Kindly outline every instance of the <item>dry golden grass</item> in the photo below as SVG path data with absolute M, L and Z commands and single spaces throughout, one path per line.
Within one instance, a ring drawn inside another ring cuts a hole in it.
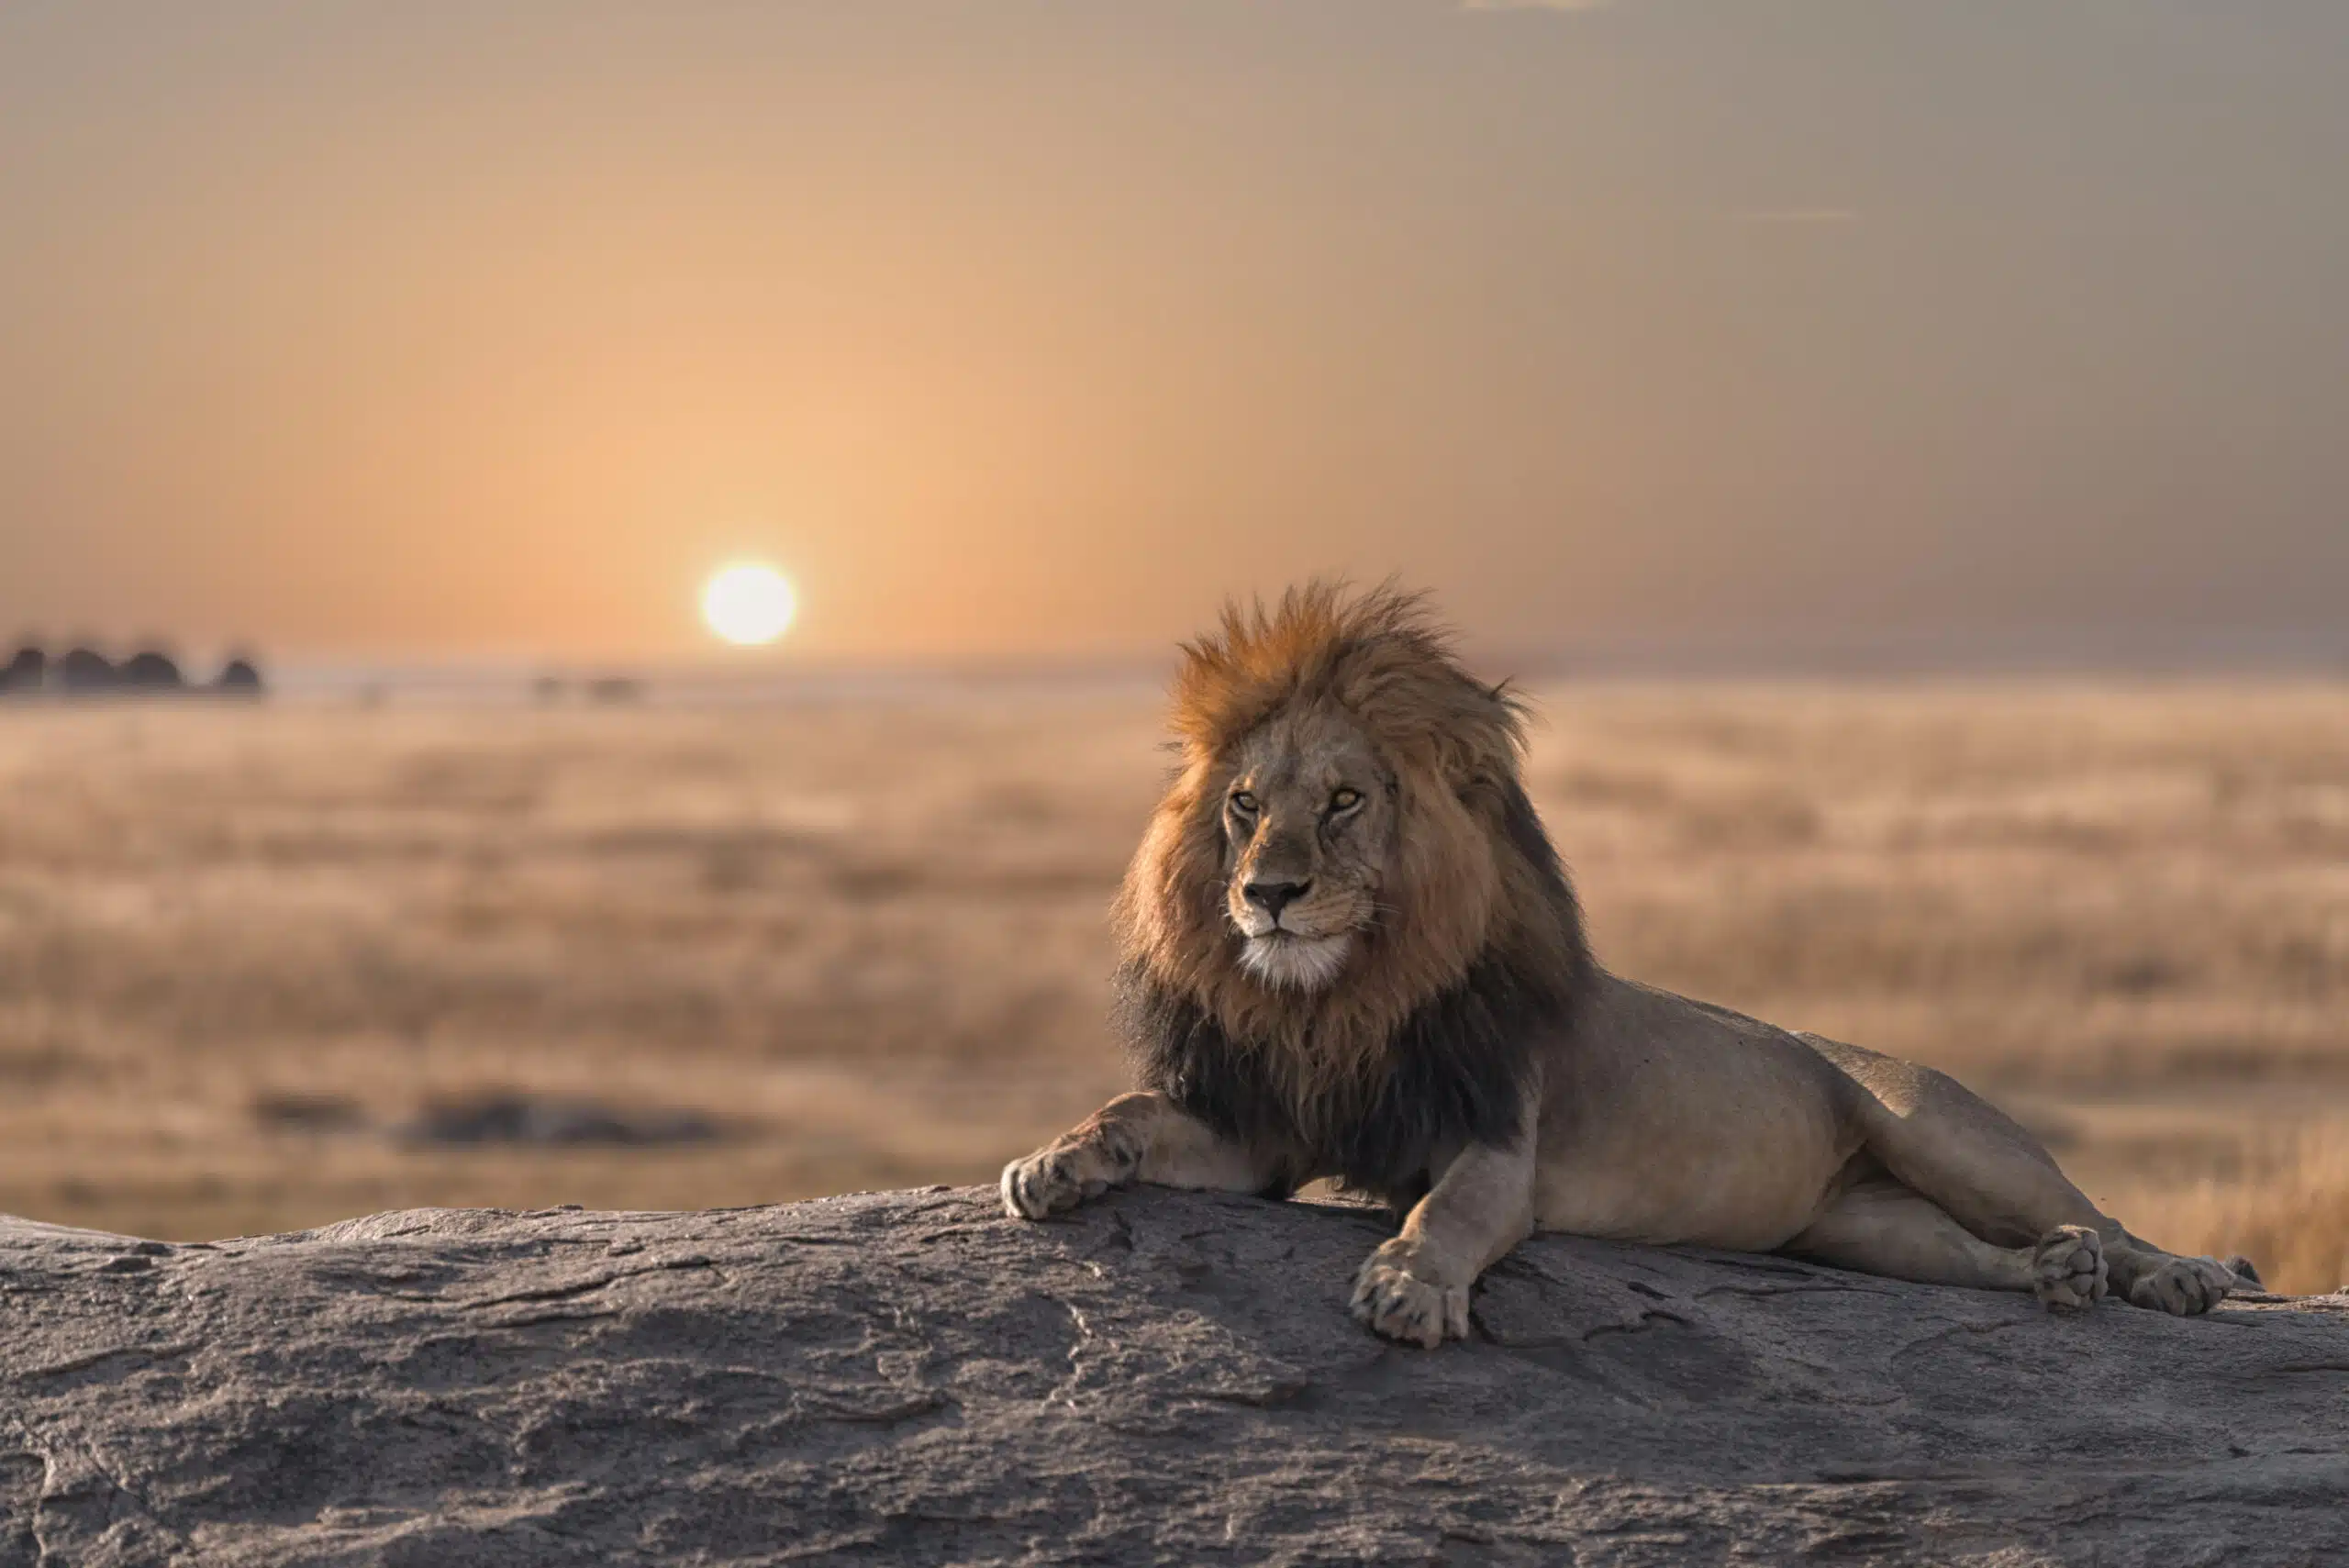
M 284 1228 L 408 1203 L 675 1207 L 763 1201 L 851 1186 L 976 1180 L 1119 1085 L 1121 1068 L 1100 1029 L 1108 956 L 1101 911 L 1166 765 L 1147 696 L 1035 693 L 720 711 L 0 709 L 0 1210 L 173 1237 Z M 2039 1126 L 2087 1188 L 2157 1240 L 2199 1250 L 2245 1250 L 2294 1289 L 2341 1284 L 2349 1227 L 2349 686 L 2267 685 L 1574 686 L 1543 690 L 1532 789 L 1580 880 L 1602 956 L 1641 978 L 1952 1068 Z M 727 1135 L 709 1144 L 634 1149 L 417 1149 L 389 1134 L 422 1104 L 497 1087 L 707 1114 Z

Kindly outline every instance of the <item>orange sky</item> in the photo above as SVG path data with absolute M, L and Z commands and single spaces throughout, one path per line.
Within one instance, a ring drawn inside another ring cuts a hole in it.
M 769 557 L 802 584 L 799 658 L 1119 657 L 1163 646 L 1221 595 L 1322 568 L 1428 582 L 1491 641 L 2032 627 L 2331 627 L 2349 585 L 2349 6 L 2185 1 L 1624 0 L 1597 7 L 1466 8 L 1444 0 L 865 0 L 793 4 L 156 3 L 0 6 L 0 633 L 254 641 L 298 656 L 623 656 L 695 651 L 697 582 L 729 557 Z

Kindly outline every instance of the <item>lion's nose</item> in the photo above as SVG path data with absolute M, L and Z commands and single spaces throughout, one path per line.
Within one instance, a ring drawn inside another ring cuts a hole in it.
M 1311 885 L 1309 882 L 1251 882 L 1243 885 L 1242 895 L 1247 902 L 1263 910 L 1276 924 L 1284 908 L 1305 895 Z

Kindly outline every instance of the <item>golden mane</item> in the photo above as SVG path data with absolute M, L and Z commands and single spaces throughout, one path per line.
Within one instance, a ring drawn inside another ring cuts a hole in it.
M 1182 769 L 1154 814 L 1119 896 L 1117 923 L 1129 984 L 1197 1007 L 1227 1039 L 1271 1057 L 1289 1098 L 1300 1106 L 1389 1065 L 1390 1041 L 1440 997 L 1462 990 L 1480 965 L 1504 964 L 1512 986 L 1561 995 L 1576 985 L 1587 960 L 1575 904 L 1520 784 L 1525 711 L 1513 693 L 1471 676 L 1423 596 L 1387 585 L 1354 596 L 1327 581 L 1287 591 L 1275 607 L 1227 606 L 1217 631 L 1187 644 L 1173 688 L 1171 724 L 1180 743 Z M 1400 824 L 1397 851 L 1387 871 L 1380 917 L 1326 993 L 1269 987 L 1244 971 L 1223 908 L 1228 854 L 1219 815 L 1239 745 L 1266 721 L 1303 707 L 1337 710 L 1364 731 L 1395 773 Z
M 1522 704 L 1504 686 L 1486 686 L 1469 674 L 1457 658 L 1455 633 L 1435 617 L 1425 593 L 1402 591 L 1390 583 L 1350 599 L 1341 584 L 1320 579 L 1286 591 L 1269 613 L 1260 598 L 1247 608 L 1227 601 L 1218 630 L 1186 643 L 1173 688 L 1170 721 L 1190 759 L 1222 755 L 1273 714 L 1297 705 L 1331 704 L 1346 711 L 1394 762 L 1457 780 L 1480 773 L 1514 774 L 1524 742 Z

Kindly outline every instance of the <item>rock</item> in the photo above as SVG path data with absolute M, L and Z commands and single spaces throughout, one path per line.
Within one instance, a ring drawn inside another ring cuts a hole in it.
M 46 652 L 39 647 L 28 646 L 18 650 L 6 667 L 0 669 L 0 694 L 38 692 L 45 684 L 48 662 Z
M 2051 1317 L 2024 1297 L 1904 1284 L 1775 1259 L 1538 1238 L 1498 1265 L 1477 1294 L 1473 1341 L 1429 1353 L 1376 1342 L 1342 1308 L 1353 1268 L 1386 1230 L 1375 1211 L 1138 1190 L 1044 1226 L 1006 1220 L 989 1191 L 931 1189 L 754 1209 L 671 1215 L 428 1210 L 380 1216 L 288 1236 L 182 1247 L 0 1220 L 0 1562 L 515 1564 L 622 1562 L 1714 1562 L 2311 1563 L 2349 1558 L 2349 1297 L 2250 1298 L 2193 1321 L 2110 1304 L 2079 1318 Z
M 58 662 L 56 673 L 57 684 L 69 693 L 86 694 L 117 690 L 120 685 L 120 672 L 115 664 L 103 654 L 84 647 L 77 647 L 66 653 Z
M 238 657 L 230 660 L 224 667 L 215 681 L 213 689 L 219 694 L 237 696 L 258 697 L 266 694 L 265 683 L 256 664 L 247 658 Z
M 178 693 L 186 689 L 186 682 L 176 662 L 162 652 L 149 650 L 139 651 L 119 667 L 117 679 L 123 689 L 144 693 Z

